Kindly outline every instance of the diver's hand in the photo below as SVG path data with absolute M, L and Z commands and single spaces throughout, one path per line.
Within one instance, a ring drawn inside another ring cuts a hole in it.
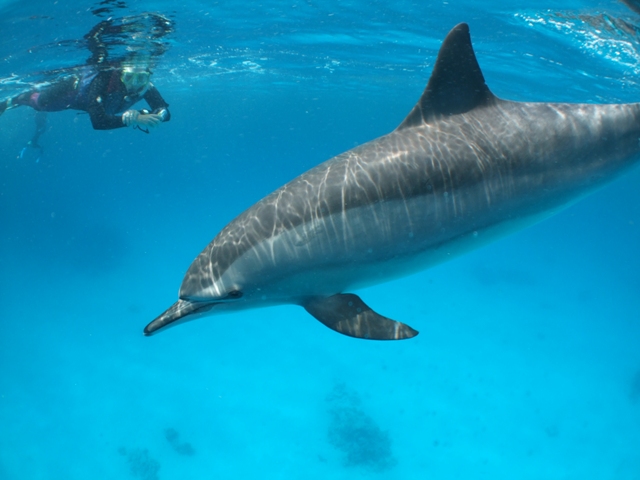
M 123 123 L 127 126 L 131 126 L 145 129 L 154 128 L 158 126 L 163 121 L 163 117 L 158 114 L 151 114 L 141 113 L 136 110 L 128 110 L 122 114 L 122 119 Z
M 140 114 L 136 120 L 139 127 L 150 128 L 154 128 L 161 124 L 163 120 L 161 116 L 157 114 Z

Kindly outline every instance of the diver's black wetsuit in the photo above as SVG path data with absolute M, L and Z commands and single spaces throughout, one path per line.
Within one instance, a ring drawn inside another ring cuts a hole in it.
M 162 110 L 166 111 L 163 122 L 169 121 L 170 117 L 168 106 L 156 88 L 150 82 L 147 91 L 142 95 L 129 95 L 125 86 L 121 79 L 121 70 L 116 68 L 105 70 L 100 70 L 91 64 L 81 68 L 78 73 L 64 77 L 55 83 L 46 87 L 21 94 L 11 100 L 12 105 L 27 105 L 38 111 L 50 112 L 71 109 L 88 112 L 94 129 L 103 130 L 119 128 L 125 126 L 122 120 L 122 114 L 140 100 L 144 99 L 152 109 L 151 113 L 157 113 Z

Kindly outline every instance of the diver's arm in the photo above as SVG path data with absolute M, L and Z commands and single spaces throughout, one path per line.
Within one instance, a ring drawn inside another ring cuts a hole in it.
M 103 106 L 97 102 L 91 104 L 88 110 L 93 128 L 97 130 L 106 130 L 120 128 L 126 126 L 122 119 L 122 115 L 111 115 L 107 114 Z
M 107 72 L 101 72 L 90 85 L 88 94 L 89 100 L 86 110 L 90 117 L 93 128 L 97 130 L 106 130 L 120 128 L 126 126 L 121 115 L 111 115 L 107 113 L 103 103 L 104 99 L 102 97 L 107 88 L 110 78 Z
M 171 116 L 168 109 L 169 105 L 162 97 L 157 88 L 151 83 L 149 83 L 149 87 L 143 97 L 153 111 L 151 113 L 160 115 L 163 122 L 169 121 Z

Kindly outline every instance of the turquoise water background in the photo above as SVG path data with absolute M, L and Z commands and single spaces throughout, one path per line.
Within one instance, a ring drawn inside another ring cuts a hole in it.
M 542 223 L 423 273 L 357 292 L 374 310 L 419 329 L 420 336 L 403 342 L 371 342 L 344 337 L 324 327 L 298 306 L 278 307 L 198 320 L 145 339 L 141 329 L 177 299 L 177 290 L 189 264 L 227 222 L 280 185 L 330 157 L 395 129 L 425 89 L 441 40 L 456 23 L 467 22 L 487 83 L 496 95 L 512 100 L 610 103 L 640 101 L 640 15 L 617 1 L 459 1 L 192 2 L 108 2 L 115 17 L 157 11 L 176 22 L 168 51 L 160 60 L 152 79 L 170 105 L 172 121 L 148 135 L 129 129 L 93 131 L 87 116 L 68 111 L 50 114 L 41 157 L 18 154 L 34 132 L 32 109 L 13 109 L 0 116 L 0 480 L 181 479 L 640 479 L 640 173 L 638 169 Z M 97 3 L 36 1 L 0 3 L 0 100 L 21 91 L 56 70 L 82 64 L 88 53 L 69 40 L 79 39 L 102 19 L 91 13 Z

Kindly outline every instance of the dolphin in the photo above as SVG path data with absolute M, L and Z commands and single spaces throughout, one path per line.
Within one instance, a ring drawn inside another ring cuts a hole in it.
M 488 89 L 473 50 L 468 25 L 463 23 L 452 29 L 442 44 L 427 87 L 414 108 L 395 131 L 339 155 L 306 172 L 264 198 L 229 223 L 197 257 L 187 271 L 179 291 L 179 300 L 143 329 L 146 335 L 200 316 L 282 304 L 298 304 L 326 326 L 342 334 L 358 338 L 392 340 L 411 338 L 419 333 L 409 326 L 376 313 L 351 291 L 420 271 L 548 217 L 629 169 L 640 158 L 640 103 L 611 105 L 513 102 L 499 99 Z

